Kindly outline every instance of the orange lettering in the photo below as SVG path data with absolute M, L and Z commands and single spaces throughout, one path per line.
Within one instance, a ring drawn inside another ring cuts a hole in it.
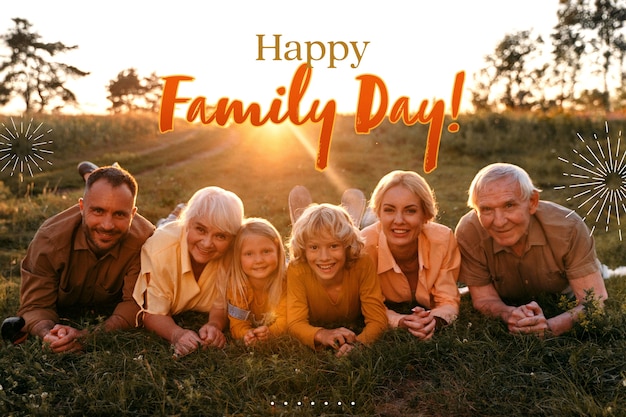
M 355 118 L 355 131 L 359 134 L 366 134 L 381 124 L 384 118 L 388 102 L 386 85 L 379 77 L 372 75 L 362 75 L 355 78 L 361 81 L 361 87 L 357 106 L 357 110 Z M 380 96 L 380 101 L 379 109 L 373 117 L 371 110 L 373 105 L 376 89 L 378 89 Z
M 411 117 L 408 97 L 400 97 L 394 103 L 390 109 L 388 118 L 391 123 L 402 121 L 407 127 L 417 123 L 429 126 L 425 150 L 423 168 L 427 174 L 437 168 L 441 137 L 445 120 L 445 104 L 443 100 L 436 100 L 433 104 L 431 111 L 427 113 L 426 108 L 429 104 L 429 100 L 423 100 L 418 111 Z M 383 81 L 378 77 L 371 75 L 363 75 L 356 78 L 361 82 L 355 122 L 355 133 L 360 134 L 366 134 L 381 124 L 387 111 L 388 99 L 387 90 Z M 452 100 L 453 104 L 453 119 L 457 118 L 465 72 L 459 72 L 456 77 Z M 378 90 L 380 97 L 380 104 L 376 112 L 372 114 L 372 108 L 374 104 L 374 97 Z M 448 130 L 452 133 L 456 133 L 459 129 L 458 122 L 450 123 Z
M 189 98 L 177 98 L 178 84 L 179 86 L 180 81 L 193 81 L 194 77 L 184 76 L 171 76 L 162 78 L 165 80 L 159 113 L 159 132 L 164 133 L 173 130 L 173 125 L 175 105 L 177 103 L 185 103 L 189 101 Z
M 262 116 L 260 104 L 252 103 L 246 108 L 241 101 L 224 98 L 219 99 L 211 114 L 207 114 L 209 108 L 206 103 L 206 98 L 201 96 L 194 98 L 187 110 L 186 120 L 191 123 L 198 119 L 205 125 L 214 122 L 221 126 L 225 126 L 230 120 L 238 124 L 243 124 L 248 119 L 253 126 L 261 126 L 270 121 L 278 125 L 287 120 L 296 125 L 301 125 L 309 121 L 322 124 L 318 142 L 318 153 L 315 165 L 316 169 L 322 171 L 327 167 L 328 163 L 336 113 L 336 104 L 334 100 L 330 100 L 318 114 L 317 110 L 320 106 L 320 100 L 314 100 L 308 113 L 301 119 L 300 110 L 300 103 L 309 85 L 312 69 L 306 64 L 302 64 L 296 71 L 292 80 L 287 102 L 287 110 L 281 115 L 282 100 L 278 98 L 273 100 L 267 113 Z M 178 88 L 180 81 L 191 81 L 195 78 L 185 76 L 162 77 L 165 81 L 163 92 L 159 120 L 159 131 L 163 133 L 173 130 L 175 103 L 187 103 L 192 99 L 185 97 L 177 97 Z M 281 86 L 276 90 L 279 96 L 285 95 L 286 89 Z

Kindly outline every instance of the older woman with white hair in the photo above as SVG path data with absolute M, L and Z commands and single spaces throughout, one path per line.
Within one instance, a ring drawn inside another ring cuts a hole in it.
M 232 258 L 232 243 L 242 224 L 244 210 L 242 200 L 234 193 L 212 185 L 199 190 L 192 196 L 178 219 L 165 224 L 157 229 L 152 237 L 146 241 L 141 254 L 141 272 L 134 290 L 133 296 L 141 308 L 140 317 L 145 328 L 154 332 L 171 343 L 177 356 L 189 354 L 199 347 L 224 347 L 226 340 L 223 331 L 227 323 L 225 300 L 226 281 Z M 172 317 L 186 311 L 208 312 L 208 321 L 197 331 L 181 328 Z
M 432 337 L 436 329 L 455 320 L 459 312 L 460 296 L 457 284 L 461 258 L 454 234 L 449 227 L 433 222 L 438 212 L 434 193 L 424 178 L 415 172 L 396 170 L 383 176 L 372 193 L 370 207 L 379 220 L 361 231 L 365 241 L 365 251 L 374 259 L 387 309 L 389 325 L 395 328 L 404 328 L 417 337 L 424 340 Z

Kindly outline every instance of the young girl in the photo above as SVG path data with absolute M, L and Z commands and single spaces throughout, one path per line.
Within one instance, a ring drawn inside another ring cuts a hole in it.
M 286 284 L 285 280 L 286 260 L 285 250 L 279 233 L 269 221 L 261 218 L 247 218 L 234 241 L 234 250 L 233 271 L 227 293 L 231 336 L 236 339 L 242 339 L 247 346 L 259 341 L 267 340 L 271 336 L 278 336 L 286 330 Z
M 291 259 L 287 274 L 288 286 L 287 307 L 289 332 L 303 343 L 313 348 L 330 347 L 336 350 L 336 356 L 343 356 L 352 350 L 356 343 L 370 344 L 376 340 L 388 326 L 383 298 L 375 268 L 370 257 L 362 253 L 363 243 L 347 212 L 341 207 L 329 204 L 313 204 L 306 208 L 293 226 L 291 239 L 289 243 Z M 362 331 L 356 334 L 354 329 L 363 325 Z
M 244 208 L 241 199 L 232 192 L 213 186 L 198 190 L 190 199 L 179 219 L 159 227 L 143 246 L 141 254 L 141 270 L 132 296 L 141 308 L 144 326 L 170 342 L 176 356 L 186 355 L 201 347 L 224 347 L 226 340 L 223 330 L 227 324 L 226 303 L 226 280 L 231 267 L 232 243 L 242 224 Z M 180 327 L 172 317 L 187 311 L 208 312 L 207 322 L 197 331 Z

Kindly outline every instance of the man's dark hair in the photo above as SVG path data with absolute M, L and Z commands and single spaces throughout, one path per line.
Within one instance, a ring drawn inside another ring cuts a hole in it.
M 114 188 L 124 184 L 128 186 L 132 193 L 135 199 L 137 195 L 138 185 L 134 177 L 127 171 L 125 169 L 111 166 L 104 166 L 106 167 L 101 167 L 93 171 L 89 176 L 86 182 L 85 192 L 88 191 L 95 182 L 101 179 L 105 180 Z

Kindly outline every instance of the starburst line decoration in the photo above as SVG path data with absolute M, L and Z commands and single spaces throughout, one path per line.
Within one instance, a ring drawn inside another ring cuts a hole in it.
M 52 129 L 45 131 L 42 129 L 43 123 L 39 123 L 35 128 L 32 117 L 26 126 L 22 119 L 17 125 L 15 121 L 11 116 L 11 124 L 7 127 L 3 122 L 4 131 L 0 131 L 0 163 L 2 166 L 0 172 L 4 172 L 8 167 L 11 171 L 11 177 L 18 171 L 23 182 L 23 174 L 26 169 L 32 178 L 34 168 L 43 171 L 42 164 L 52 165 L 52 162 L 45 157 L 54 153 L 46 148 L 54 142 L 45 137 L 51 133 Z
M 605 122 L 606 141 L 600 140 L 594 132 L 592 143 L 588 143 L 578 132 L 577 136 L 584 146 L 583 152 L 576 149 L 572 150 L 577 158 L 571 161 L 562 157 L 557 157 L 561 161 L 570 165 L 578 171 L 568 173 L 564 171 L 563 175 L 572 179 L 572 184 L 565 186 L 556 186 L 555 190 L 571 189 L 575 193 L 566 201 L 576 201 L 577 206 L 582 212 L 581 216 L 586 222 L 591 223 L 590 231 L 592 235 L 597 227 L 602 227 L 607 233 L 613 227 L 611 223 L 614 219 L 620 242 L 622 238 L 622 215 L 626 215 L 626 150 L 619 151 L 622 144 L 621 131 L 619 131 L 616 142 L 612 140 L 609 131 L 608 122 Z

